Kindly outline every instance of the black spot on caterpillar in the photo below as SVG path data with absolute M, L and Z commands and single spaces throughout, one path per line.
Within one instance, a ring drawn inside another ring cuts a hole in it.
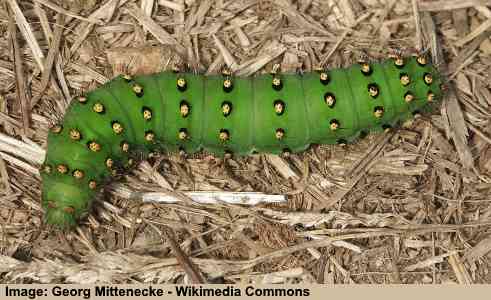
M 441 98 L 440 79 L 436 70 L 424 57 L 398 58 L 376 63 L 360 63 L 344 69 L 334 69 L 304 74 L 277 74 L 243 78 L 226 75 L 205 76 L 187 73 L 166 72 L 143 76 L 120 76 L 72 102 L 65 115 L 62 124 L 53 127 L 48 137 L 48 152 L 42 168 L 43 188 L 42 204 L 46 211 L 46 221 L 62 228 L 73 226 L 88 212 L 92 199 L 118 168 L 128 168 L 132 162 L 132 154 L 136 149 L 145 154 L 155 151 L 181 151 L 192 153 L 204 150 L 219 155 L 245 155 L 258 152 L 285 153 L 304 151 L 312 144 L 330 144 L 350 142 L 370 131 L 383 130 L 396 126 L 399 122 L 412 118 L 413 113 L 427 111 L 435 100 Z

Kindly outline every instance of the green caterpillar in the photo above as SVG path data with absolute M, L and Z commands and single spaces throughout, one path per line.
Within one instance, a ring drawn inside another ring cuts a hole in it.
M 88 212 L 90 204 L 96 193 L 120 169 L 129 168 L 134 152 L 147 154 L 153 151 L 177 151 L 189 153 L 205 150 L 218 155 L 245 155 L 257 152 L 286 153 L 303 151 L 313 144 L 349 143 L 367 131 L 384 130 L 412 117 L 414 113 L 428 110 L 435 100 L 441 98 L 440 79 L 436 69 L 422 56 L 406 58 L 398 56 L 379 63 L 361 62 L 345 69 L 335 69 L 303 74 L 271 74 L 252 77 L 234 77 L 229 74 L 206 76 L 188 73 L 168 72 L 136 77 L 121 76 L 73 101 L 66 113 L 63 123 L 52 128 L 48 138 L 48 152 L 42 168 L 43 189 L 42 202 L 47 223 L 63 228 L 74 226 L 81 217 Z

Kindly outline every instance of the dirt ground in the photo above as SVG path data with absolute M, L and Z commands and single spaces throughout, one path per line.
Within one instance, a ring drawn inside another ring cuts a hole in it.
M 0 283 L 89 283 L 171 283 L 194 282 L 225 283 L 324 283 L 329 284 L 398 283 L 490 283 L 491 213 L 491 89 L 491 1 L 465 0 L 428 1 L 418 0 L 242 0 L 68 0 L 4 0 L 0 14 Z M 433 114 L 422 117 L 392 133 L 372 134 L 358 143 L 344 147 L 330 145 L 316 146 L 303 153 L 284 157 L 262 154 L 225 160 L 205 154 L 184 158 L 176 154 L 160 155 L 142 162 L 127 176 L 109 186 L 96 201 L 91 215 L 70 233 L 53 230 L 43 224 L 39 168 L 44 159 L 48 128 L 62 117 L 72 98 L 100 85 L 123 71 L 135 74 L 158 72 L 178 63 L 205 74 L 218 73 L 225 64 L 236 74 L 251 75 L 269 71 L 278 63 L 283 71 L 312 70 L 323 65 L 331 68 L 351 65 L 363 54 L 374 60 L 385 59 L 394 49 L 409 55 L 421 50 L 431 55 L 445 77 L 446 91 L 442 104 Z M 203 204 L 190 202 L 188 191 L 262 192 L 266 201 L 275 195 L 287 195 L 287 202 L 240 205 L 231 203 Z M 169 204 L 142 202 L 148 192 L 161 192 L 183 201 Z

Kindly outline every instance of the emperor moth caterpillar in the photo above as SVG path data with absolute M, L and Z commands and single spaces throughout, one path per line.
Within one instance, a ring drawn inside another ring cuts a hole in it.
M 144 153 L 155 151 L 178 151 L 192 153 L 203 150 L 219 155 L 231 154 L 246 155 L 255 152 L 283 153 L 304 151 L 312 144 L 330 144 L 350 142 L 366 131 L 384 130 L 412 117 L 413 113 L 428 110 L 432 102 L 441 97 L 440 78 L 435 68 L 423 56 L 403 58 L 398 56 L 378 63 L 361 62 L 344 69 L 333 69 L 303 74 L 270 74 L 251 77 L 234 77 L 229 74 L 206 76 L 189 73 L 169 72 L 134 77 L 120 76 L 72 102 L 65 115 L 63 123 L 53 127 L 48 137 L 48 152 L 42 170 L 43 187 L 42 204 L 46 211 L 45 218 L 48 223 L 64 228 L 72 226 L 89 210 L 91 200 L 118 167 L 128 167 L 132 162 L 131 153 L 136 149 Z

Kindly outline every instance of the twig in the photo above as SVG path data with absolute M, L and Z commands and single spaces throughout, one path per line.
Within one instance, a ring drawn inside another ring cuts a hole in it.
M 99 25 L 103 25 L 103 22 L 99 20 L 91 18 L 87 18 L 80 16 L 65 9 L 57 5 L 46 0 L 34 0 L 32 1 L 37 2 L 59 13 L 59 14 L 63 14 L 86 22 L 95 24 Z
M 21 50 L 17 38 L 17 31 L 11 9 L 9 9 L 9 29 L 12 45 L 12 49 L 15 65 L 16 88 L 17 98 L 19 99 L 22 116 L 23 134 L 26 135 L 28 134 L 29 125 L 30 121 L 29 117 L 30 115 L 30 110 L 29 101 L 27 97 L 26 79 L 24 77 L 24 68 L 22 63 Z
M 12 11 L 14 15 L 16 23 L 29 46 L 32 52 L 33 57 L 37 64 L 40 70 L 43 71 L 44 69 L 44 55 L 32 31 L 31 27 L 27 21 L 20 8 L 16 0 L 6 0 L 9 4 Z
M 30 105 L 31 108 L 33 108 L 41 98 L 45 91 L 48 86 L 50 77 L 52 70 L 55 58 L 59 55 L 59 49 L 64 29 L 63 24 L 64 26 L 64 17 L 62 14 L 58 14 L 56 20 L 56 24 L 53 41 L 50 44 L 50 50 L 48 54 L 47 58 L 45 62 L 45 68 L 42 75 L 41 80 L 41 86 L 39 92 L 39 94 L 32 98 Z

